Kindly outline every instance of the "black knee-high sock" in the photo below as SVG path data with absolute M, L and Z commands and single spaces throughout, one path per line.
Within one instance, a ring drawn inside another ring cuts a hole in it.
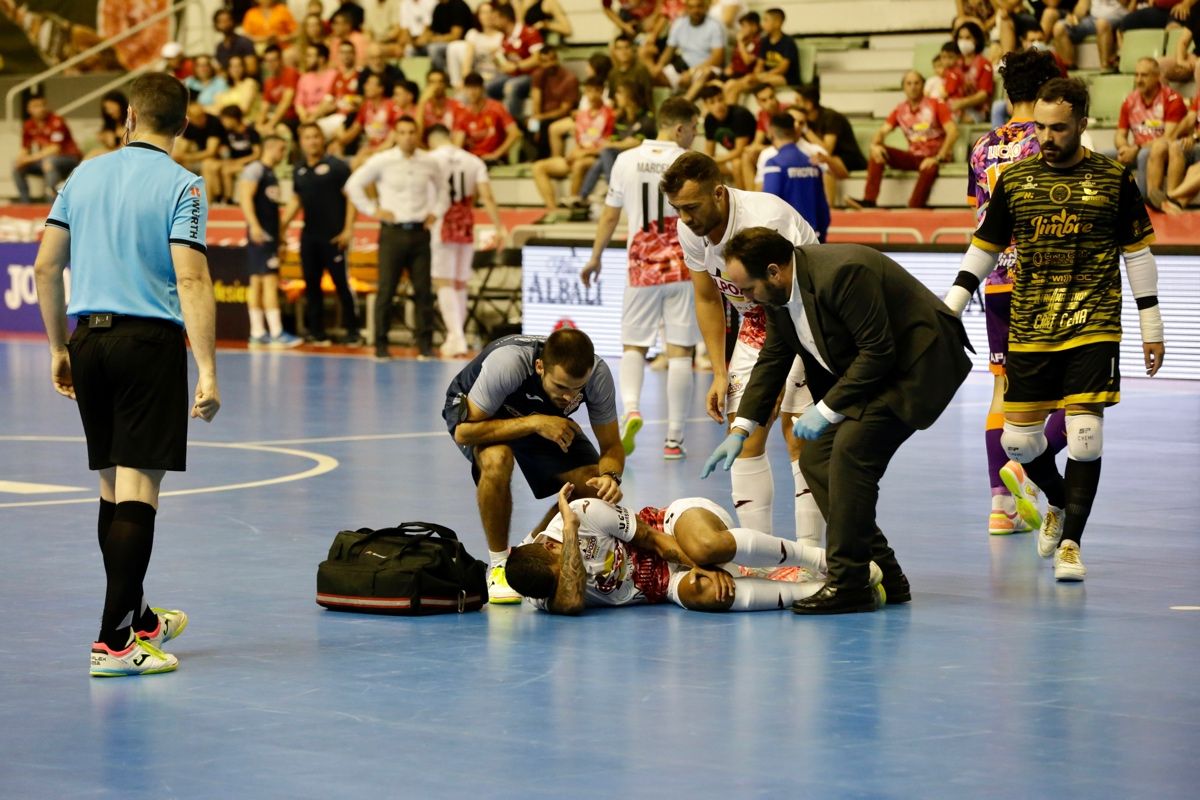
M 1073 541 L 1078 544 L 1090 513 L 1097 492 L 1102 459 L 1084 462 L 1068 459 L 1064 481 L 1066 486 L 1066 511 L 1063 527 L 1062 539 Z
M 128 641 L 131 626 L 138 616 L 141 608 L 142 585 L 152 551 L 156 510 L 150 505 L 134 501 L 117 503 L 113 520 L 110 525 L 103 552 L 107 583 L 104 610 L 102 616 L 99 640 L 113 649 L 123 648 Z
M 98 540 L 101 552 L 103 553 L 109 529 L 116 511 L 117 504 L 101 498 L 99 502 L 98 522 L 97 526 Z
M 1058 508 L 1064 508 L 1067 501 L 1064 479 L 1058 472 L 1054 454 L 1047 450 L 1032 461 L 1023 465 L 1027 474 L 1041 490 L 1045 496 L 1049 504 Z

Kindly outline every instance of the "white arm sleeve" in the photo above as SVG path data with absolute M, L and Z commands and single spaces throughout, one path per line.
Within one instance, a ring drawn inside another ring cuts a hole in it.
M 1132 294 L 1137 302 L 1142 340 L 1147 343 L 1164 342 L 1164 329 L 1157 297 L 1157 269 L 1155 259 L 1148 247 L 1124 254 L 1125 264 Z
M 955 314 L 960 316 L 978 285 L 995 267 L 999 254 L 985 250 L 973 244 L 965 254 L 960 266 L 960 271 L 953 285 L 944 297 L 944 302 Z

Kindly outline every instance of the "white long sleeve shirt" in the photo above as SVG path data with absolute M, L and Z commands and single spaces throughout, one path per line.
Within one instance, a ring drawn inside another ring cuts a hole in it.
M 362 214 L 375 217 L 382 211 L 390 211 L 396 223 L 421 223 L 430 215 L 440 218 L 450 206 L 448 182 L 443 174 L 441 164 L 427 152 L 418 150 L 408 157 L 396 146 L 371 157 L 358 169 L 352 173 L 345 186 L 346 196 Z M 366 186 L 375 186 L 377 201 L 367 196 Z

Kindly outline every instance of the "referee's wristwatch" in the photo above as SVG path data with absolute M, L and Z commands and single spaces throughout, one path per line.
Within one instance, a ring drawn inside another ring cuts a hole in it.
M 601 473 L 601 475 L 610 477 L 620 486 L 622 482 L 622 479 L 620 474 L 614 471 L 605 471 L 607 472 Z

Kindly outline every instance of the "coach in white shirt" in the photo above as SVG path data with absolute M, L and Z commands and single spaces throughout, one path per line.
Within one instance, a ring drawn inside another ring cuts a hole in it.
M 438 162 L 426 152 L 416 150 L 419 139 L 415 121 L 406 115 L 396 123 L 396 146 L 373 156 L 351 175 L 344 188 L 347 197 L 361 213 L 377 218 L 381 223 L 379 247 L 379 283 L 375 303 L 375 355 L 378 360 L 389 359 L 388 342 L 392 299 L 403 271 L 407 268 L 412 283 L 416 322 L 415 337 L 420 359 L 432 358 L 433 298 L 431 279 L 430 229 L 449 207 L 448 186 Z M 369 198 L 365 189 L 374 186 L 376 199 Z

